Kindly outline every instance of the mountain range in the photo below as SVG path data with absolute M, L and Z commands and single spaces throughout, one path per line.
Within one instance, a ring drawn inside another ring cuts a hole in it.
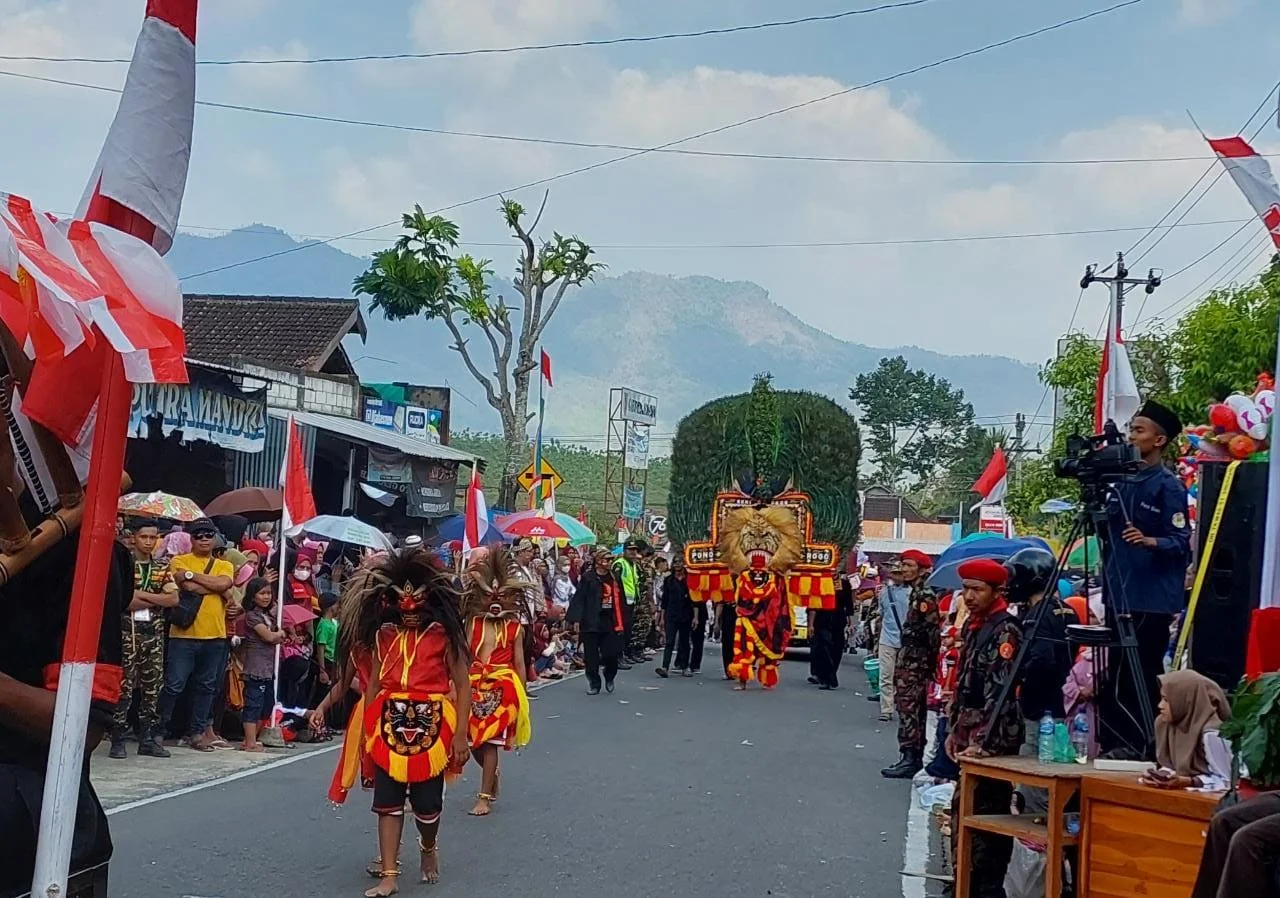
M 845 403 L 856 374 L 872 370 L 883 356 L 898 355 L 962 388 L 978 415 L 989 419 L 1035 408 L 1043 393 L 1034 366 L 1006 357 L 944 355 L 916 347 L 885 347 L 840 340 L 802 321 L 772 299 L 764 288 L 750 282 L 729 282 L 701 276 L 678 277 L 642 272 L 605 277 L 567 294 L 543 341 L 553 361 L 555 388 L 547 400 L 547 432 L 571 442 L 603 445 L 610 388 L 625 386 L 657 397 L 659 414 L 654 450 L 661 451 L 682 415 L 715 397 L 750 389 L 753 374 L 769 371 L 779 389 L 808 389 Z M 167 258 L 189 293 L 349 297 L 352 280 L 367 266 L 367 260 L 324 244 L 308 245 L 273 227 L 254 225 L 214 237 L 180 234 Z M 500 431 L 498 416 L 484 401 L 482 388 L 470 377 L 457 353 L 446 348 L 451 340 L 442 324 L 424 321 L 391 323 L 366 310 L 367 344 L 348 337 L 348 352 L 365 382 L 398 381 L 454 387 L 453 427 L 484 431 Z M 880 342 L 887 336 L 868 320 L 865 340 Z M 507 302 L 519 297 L 508 283 Z M 483 338 L 470 344 L 479 353 Z M 482 372 L 492 367 L 477 359 Z

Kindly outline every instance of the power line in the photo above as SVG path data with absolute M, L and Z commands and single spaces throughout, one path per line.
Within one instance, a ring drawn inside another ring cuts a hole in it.
M 754 123 L 922 72 L 936 68 L 1139 4 L 1145 0 L 1124 0 L 1116 4 L 923 64 L 805 101 L 793 104 L 650 147 L 482 195 L 433 210 L 430 214 L 438 214 L 571 177 Z M 236 267 L 247 265 L 320 244 L 312 243 L 259 258 L 250 259 L 187 276 L 187 280 Z M 399 217 L 389 222 L 369 227 L 345 236 L 354 236 L 394 225 L 399 222 Z
M 1197 299 L 1201 294 L 1203 288 L 1221 272 L 1239 261 L 1243 252 L 1246 261 L 1252 258 L 1261 249 L 1262 245 L 1256 235 L 1249 235 L 1243 243 L 1215 269 L 1195 286 L 1190 289 L 1178 298 L 1162 307 L 1150 316 L 1151 321 L 1158 320 L 1168 312 L 1180 306 L 1190 299 Z M 1218 280 L 1209 292 L 1216 288 L 1222 281 Z M 1267 235 L 1264 239 L 1268 244 L 1271 238 Z
M 689 31 L 525 45 L 414 53 L 388 53 L 304 58 L 294 57 L 199 60 L 196 65 L 221 67 L 230 66 L 310 65 L 354 62 L 419 60 L 505 54 L 548 50 L 646 43 L 742 33 L 837 21 L 857 16 L 924 5 L 934 0 L 900 0 L 869 7 L 857 8 L 829 14 L 813 15 L 797 18 Z M 25 55 L 0 55 L 0 61 L 95 64 L 122 64 L 130 62 L 129 58 L 65 57 Z
M 1215 253 L 1247 228 L 1254 223 L 1255 219 L 1245 219 L 1237 230 L 1233 232 L 1208 251 L 1173 273 L 1164 277 L 1162 281 L 1166 282 L 1184 273 Z M 1140 306 L 1138 316 L 1140 320 L 1142 310 Z
M 923 245 L 1063 237 L 1132 232 L 1146 229 L 1142 226 L 1064 230 L 1058 231 L 965 235 L 917 238 L 891 238 L 875 240 L 840 240 L 797 242 L 625 244 L 591 244 L 595 250 L 693 250 L 834 248 Z M 225 233 L 232 231 L 245 235 L 276 236 L 274 232 L 181 224 L 182 229 Z M 1256 220 L 1251 218 L 1181 223 L 1178 227 L 1202 227 L 1241 223 L 1246 226 Z M 385 245 L 386 241 L 380 238 L 346 238 L 321 235 L 295 235 L 299 239 L 327 242 L 342 239 L 360 239 Z M 459 246 L 484 248 L 511 247 L 514 241 L 460 241 Z

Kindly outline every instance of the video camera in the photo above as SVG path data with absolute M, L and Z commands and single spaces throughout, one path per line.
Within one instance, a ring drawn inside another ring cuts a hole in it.
M 1127 441 L 1112 421 L 1108 421 L 1103 433 L 1087 437 L 1076 434 L 1067 437 L 1065 457 L 1054 461 L 1054 473 L 1055 477 L 1075 479 L 1084 487 L 1099 487 L 1105 484 L 1116 483 L 1141 469 L 1141 457 L 1138 449 Z

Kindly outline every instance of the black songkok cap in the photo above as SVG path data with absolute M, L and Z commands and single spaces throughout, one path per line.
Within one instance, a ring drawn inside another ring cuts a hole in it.
M 1183 426 L 1179 417 L 1172 409 L 1152 400 L 1148 400 L 1136 415 L 1144 417 L 1154 422 L 1171 441 L 1181 433 Z

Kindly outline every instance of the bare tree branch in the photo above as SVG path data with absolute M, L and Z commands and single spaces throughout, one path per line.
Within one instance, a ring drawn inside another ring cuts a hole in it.
M 536 230 L 547 205 L 549 198 L 549 189 L 544 191 L 544 196 L 538 212 L 529 228 L 531 234 L 536 231 Z
M 502 403 L 495 391 L 493 383 L 489 378 L 482 374 L 474 363 L 467 348 L 467 343 L 452 316 L 448 315 L 443 319 L 454 338 L 454 344 L 451 348 L 459 353 L 472 376 L 484 387 L 488 403 L 497 410 L 502 411 Z
M 558 307 L 570 284 L 570 280 L 566 277 L 560 284 L 546 313 L 540 320 L 537 326 L 538 334 L 540 335 L 554 315 Z

